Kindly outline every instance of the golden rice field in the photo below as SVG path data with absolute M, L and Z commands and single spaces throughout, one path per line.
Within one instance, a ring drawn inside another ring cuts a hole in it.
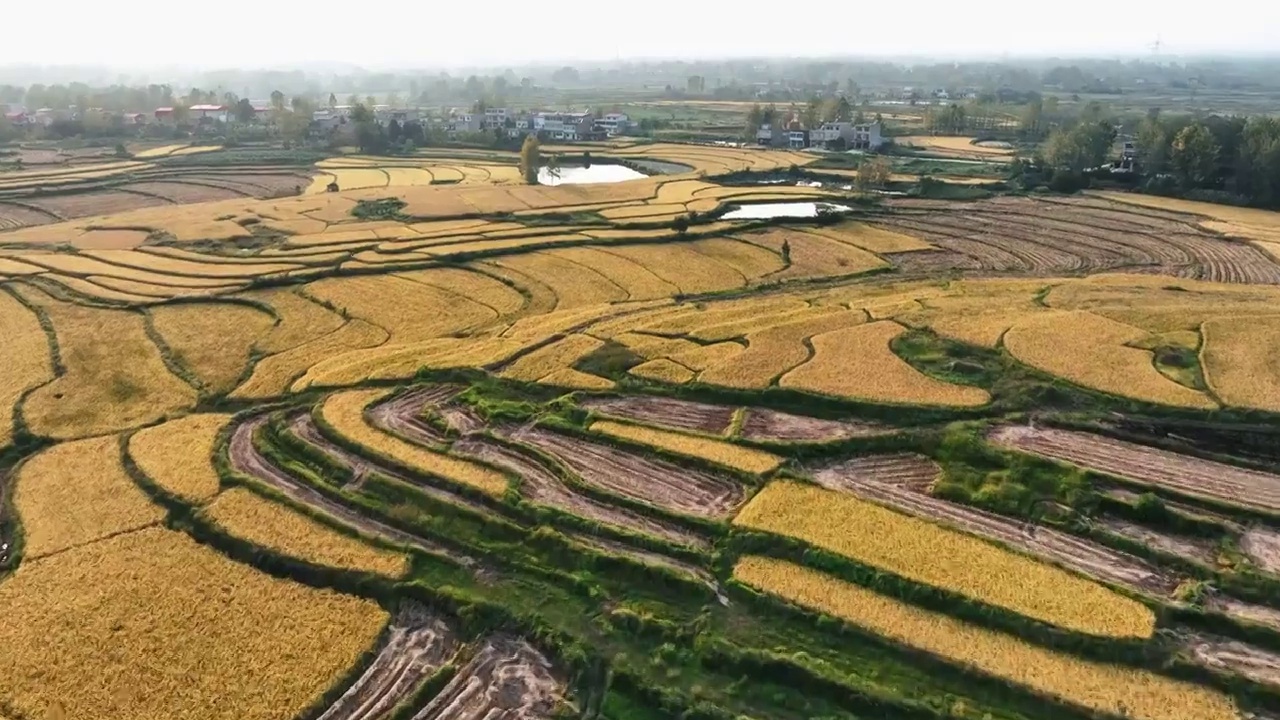
M 838 617 L 854 625 L 948 660 L 1092 710 L 1148 720 L 1184 720 L 1189 717 L 1227 720 L 1239 717 L 1231 699 L 1217 692 L 1146 671 L 1082 660 L 1018 640 L 1012 636 L 970 625 L 941 614 L 917 608 L 801 566 L 763 557 L 744 557 L 734 566 L 734 579 L 797 604 Z
M 0 681 L 0 697 L 24 717 L 104 717 L 139 720 L 163 717 L 187 720 L 277 720 L 298 715 L 318 699 L 372 646 L 388 615 L 373 602 L 272 577 L 229 559 L 175 531 L 152 528 L 118 535 L 25 564 L 0 585 L 0 604 L 7 621 L 0 626 L 0 662 L 10 669 Z
M 782 459 L 768 452 L 739 446 L 729 442 L 637 425 L 604 420 L 591 423 L 590 430 L 620 439 L 652 446 L 675 453 L 695 457 L 748 473 L 761 474 L 776 470 Z
M 25 307 L 13 296 L 0 292 L 0 336 L 5 340 L 0 345 L 0 365 L 5 369 L 0 378 L 0 448 L 9 445 L 12 439 L 13 427 L 13 415 L 11 410 L 28 389 L 53 378 L 48 340 L 36 315 Z
M 365 390 L 339 393 L 329 397 L 318 407 L 318 417 L 340 435 L 394 461 L 472 488 L 493 496 L 500 496 L 507 488 L 509 480 L 501 473 L 482 465 L 441 454 L 411 443 L 373 427 L 363 415 L 366 407 L 386 397 L 388 393 L 382 390 Z
M 1089 580 L 963 534 L 914 517 L 903 515 L 853 496 L 788 480 L 777 480 L 756 495 L 734 520 L 736 526 L 795 538 L 879 570 L 890 572 L 914 581 L 950 590 L 966 597 L 1071 630 L 1106 637 L 1150 638 L 1156 620 L 1148 607 Z M 936 562 L 940 555 L 947 556 L 947 563 Z
M 1246 318 L 1219 318 L 1204 323 L 1202 327 L 1205 349 L 1202 359 L 1206 382 L 1216 397 L 1228 405 L 1280 412 L 1280 357 L 1274 351 L 1280 344 L 1280 315 L 1270 317 Z
M 127 444 L 128 455 L 145 475 L 163 490 L 192 502 L 204 502 L 219 492 L 220 480 L 212 459 L 219 434 L 228 426 L 232 416 L 225 414 L 194 414 L 140 430 L 131 436 Z
M 24 527 L 26 558 L 38 558 L 54 554 L 124 532 L 159 523 L 164 517 L 163 509 L 151 502 L 126 474 L 121 461 L 120 438 L 108 435 L 100 437 L 59 444 L 32 457 L 18 470 L 14 484 L 14 507 Z
M 403 554 L 370 546 L 360 540 L 340 533 L 277 502 L 271 501 L 245 488 L 233 488 L 222 493 L 203 510 L 203 516 L 231 534 L 259 546 L 316 564 L 395 577 L 402 575 L 407 567 L 408 558 Z
M 157 333 L 173 355 L 174 361 L 194 375 L 208 394 L 221 395 L 235 388 L 247 369 L 256 346 L 275 326 L 275 319 L 261 309 L 248 305 L 226 303 L 197 305 L 189 303 L 154 307 L 148 313 Z

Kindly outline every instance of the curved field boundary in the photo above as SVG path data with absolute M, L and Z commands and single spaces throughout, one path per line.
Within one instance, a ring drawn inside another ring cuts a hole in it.
M 551 663 L 544 655 L 523 639 L 500 635 L 486 639 L 472 658 L 443 690 L 420 711 L 412 716 L 412 720 L 534 720 L 550 717 L 564 697 L 565 684 L 555 673 Z
M 401 435 L 416 442 L 433 447 L 442 447 L 449 441 L 443 434 L 424 419 L 423 414 L 425 410 L 438 408 L 460 393 L 463 389 L 456 386 L 442 385 L 417 389 L 368 408 L 369 417 L 374 425 L 384 430 Z
M 1184 636 L 1187 649 L 1195 660 L 1208 667 L 1227 671 L 1258 683 L 1275 687 L 1280 686 L 1280 655 L 1243 642 L 1201 633 L 1188 633 Z
M 552 456 L 587 483 L 622 496 L 674 512 L 700 517 L 725 518 L 742 503 L 744 496 L 742 486 L 729 478 L 691 469 L 660 460 L 649 459 L 606 444 L 582 440 L 539 428 L 521 428 L 505 433 L 509 439 L 532 446 Z
M 240 423 L 232 433 L 228 449 L 231 468 L 236 472 L 264 483 L 281 492 L 290 499 L 331 517 L 336 521 L 357 531 L 396 545 L 408 546 L 429 554 L 441 556 L 464 565 L 474 565 L 474 560 L 427 540 L 401 531 L 365 516 L 329 499 L 317 491 L 296 480 L 261 454 L 254 445 L 253 438 L 269 419 L 265 413 Z
M 413 696 L 432 675 L 443 667 L 456 653 L 459 647 L 458 638 L 447 624 L 428 609 L 416 603 L 405 602 L 396 616 L 376 657 L 362 675 L 316 720 L 385 720 L 397 705 Z
M 1221 463 L 1088 433 L 1046 427 L 1004 426 L 991 430 L 987 439 L 1001 446 L 1072 464 L 1137 484 L 1157 487 L 1187 497 L 1249 508 L 1272 514 L 1280 513 L 1280 476 Z
M 729 429 L 737 408 L 655 396 L 628 396 L 620 397 L 588 398 L 579 404 L 588 410 L 609 416 L 654 425 L 701 432 L 714 435 L 724 435 Z
M 540 462 L 500 443 L 481 437 L 472 436 L 455 442 L 452 451 L 505 468 L 521 477 L 521 494 L 533 502 L 557 508 L 577 516 L 630 531 L 660 538 L 676 544 L 706 550 L 710 545 L 705 539 L 676 526 L 642 514 L 594 500 L 575 491 Z
M 837 421 L 792 414 L 765 408 L 747 407 L 744 413 L 740 434 L 746 440 L 762 442 L 827 442 L 857 437 L 868 437 L 890 434 L 896 431 L 892 428 L 862 421 Z
M 1178 580 L 1138 558 L 1078 537 L 1033 523 L 1020 521 L 927 495 L 927 488 L 942 471 L 936 464 L 922 457 L 909 455 L 862 457 L 825 467 L 814 473 L 814 479 L 824 487 L 853 494 L 885 505 L 913 516 L 925 518 L 1003 544 L 1074 570 L 1090 577 L 1165 598 L 1177 586 Z

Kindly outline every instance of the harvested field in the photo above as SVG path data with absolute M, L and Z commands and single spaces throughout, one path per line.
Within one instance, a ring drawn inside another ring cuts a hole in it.
M 453 559 L 469 566 L 471 561 L 430 541 L 393 528 L 336 502 L 289 475 L 258 452 L 253 442 L 254 435 L 267 423 L 268 416 L 260 415 L 238 425 L 231 436 L 228 453 L 232 470 L 236 472 L 264 483 L 278 490 L 294 501 L 332 517 L 335 521 L 359 533 L 382 539 L 387 542 L 413 548 L 426 553 Z
M 540 461 L 505 445 L 480 437 L 468 437 L 453 443 L 452 452 L 475 458 L 506 469 L 521 478 L 520 494 L 533 502 L 553 507 L 584 518 L 630 531 L 661 538 L 675 544 L 705 549 L 709 546 L 706 540 L 682 528 L 627 509 L 606 504 L 576 492 Z
M 1012 547 L 1094 578 L 1158 596 L 1165 596 L 1176 587 L 1178 580 L 1139 558 L 1054 529 L 966 506 L 929 495 L 928 488 L 942 471 L 938 466 L 925 458 L 909 455 L 859 457 L 822 468 L 813 473 L 815 480 L 824 487 L 849 493 L 878 502 L 910 515 L 928 519 Z
M 372 424 L 389 431 L 394 432 L 424 445 L 442 447 L 447 443 L 447 438 L 423 418 L 424 413 L 439 408 L 461 392 L 462 388 L 449 385 L 438 385 L 416 389 L 370 407 L 367 412 Z
M 734 569 L 734 579 L 807 608 L 832 615 L 864 629 L 985 674 L 1041 692 L 1091 710 L 1141 720 L 1239 720 L 1234 703 L 1224 694 L 1143 670 L 1088 661 L 1022 641 L 1012 636 L 965 623 L 948 616 L 915 607 L 801 566 L 763 557 L 744 557 Z
M 1101 585 L 1057 568 L 918 518 L 902 514 L 844 493 L 779 479 L 760 491 L 734 520 L 735 526 L 792 537 L 858 562 L 924 584 L 931 585 L 1053 625 L 1103 637 L 1146 638 L 1153 634 L 1155 619 L 1150 609 Z M 936 558 L 944 552 L 950 560 L 940 565 Z M 1016 585 L 1003 581 L 1011 576 L 1021 578 Z
M 589 428 L 592 431 L 631 442 L 647 445 L 674 453 L 697 458 L 725 467 L 752 474 L 761 474 L 773 471 L 782 463 L 782 458 L 761 450 L 744 447 L 725 441 L 637 425 L 606 420 L 592 422 Z
M 148 195 L 115 190 L 100 190 L 90 192 L 32 198 L 25 201 L 27 205 L 66 220 L 102 215 L 108 215 L 145 208 L 170 205 L 171 201 Z
M 1216 542 L 1212 540 L 1161 532 L 1141 525 L 1113 518 L 1094 519 L 1095 524 L 1104 530 L 1143 544 L 1151 548 L 1189 561 L 1211 566 L 1215 564 L 1218 555 Z
M 357 539 L 341 533 L 280 503 L 267 499 L 246 488 L 233 488 L 222 493 L 202 511 L 202 515 L 230 534 L 263 548 L 319 565 L 366 572 L 396 578 L 404 574 L 408 566 L 408 558 L 403 554 L 371 546 Z
M 770 442 L 827 442 L 855 437 L 866 437 L 893 433 L 893 429 L 873 423 L 854 421 L 836 421 L 791 414 L 770 409 L 746 407 L 740 436 L 748 440 Z
M 401 439 L 377 428 L 366 421 L 364 414 L 365 409 L 387 394 L 384 390 L 354 390 L 330 395 L 318 408 L 319 418 L 335 432 L 375 454 L 405 467 L 448 480 L 495 497 L 504 494 L 509 482 L 503 474 L 488 467 L 456 458 Z
M 121 186 L 121 190 L 154 197 L 170 203 L 181 204 L 230 200 L 245 197 L 245 194 L 228 189 L 206 185 L 183 182 L 150 181 L 131 183 Z
M 736 409 L 730 406 L 723 406 L 656 396 L 624 396 L 620 397 L 589 398 L 580 402 L 581 406 L 599 414 L 648 424 L 702 432 L 715 435 L 723 435 L 728 431 Z
M 441 406 L 434 411 L 451 431 L 463 436 L 481 432 L 485 429 L 486 423 L 475 411 L 465 405 L 451 403 Z
M 459 641 L 452 629 L 429 608 L 405 600 L 390 625 L 377 655 L 362 675 L 316 720 L 386 720 L 396 706 L 412 697 L 432 675 L 441 669 L 458 651 Z
M 1275 686 L 1280 686 L 1280 655 L 1262 649 L 1239 641 L 1200 633 L 1186 633 L 1186 646 L 1195 660 L 1208 667 L 1239 675 L 1261 684 Z
M 325 694 L 375 642 L 388 616 L 375 602 L 272 577 L 177 532 L 157 527 L 117 535 L 37 561 L 26 562 L 0 585 L 0 604 L 6 621 L 0 624 L 0 665 L 9 669 L 4 678 L 6 708 L 23 718 L 109 718 L 116 720 L 276 720 L 298 717 Z
M 316 425 L 311 413 L 303 411 L 288 421 L 286 431 L 296 439 L 314 447 L 326 455 L 337 464 L 350 472 L 350 482 L 358 487 L 368 472 L 375 470 L 383 471 L 373 463 L 360 456 L 349 451 L 327 439 Z
M 1044 427 L 1005 426 L 995 429 L 988 438 L 999 445 L 1068 463 L 1135 483 L 1171 491 L 1192 498 L 1203 499 L 1280 513 L 1280 476 L 1225 464 L 1083 432 Z
M 127 446 L 128 454 L 144 474 L 164 490 L 188 501 L 198 503 L 210 499 L 219 491 L 220 481 L 213 461 L 216 439 L 232 418 L 227 414 L 194 414 L 140 430 L 130 438 Z
M 1280 532 L 1264 526 L 1254 526 L 1245 532 L 1241 538 L 1239 544 L 1241 551 L 1245 553 L 1251 561 L 1261 569 L 1272 574 L 1280 574 Z
M 507 428 L 501 432 L 510 439 L 530 445 L 558 460 L 585 482 L 620 495 L 679 513 L 708 517 L 726 517 L 739 505 L 743 498 L 743 488 L 731 479 L 626 452 L 610 445 L 577 439 L 539 428 Z
M 0 232 L 9 230 L 46 224 L 60 221 L 62 219 L 51 212 L 35 206 L 31 206 L 0 202 Z
M 487 638 L 476 651 L 473 657 L 443 689 L 420 711 L 412 716 L 412 720 L 539 720 L 549 718 L 563 700 L 565 689 L 564 683 L 556 674 L 549 660 L 525 640 L 503 635 Z
M 913 207 L 906 202 L 894 201 L 900 211 L 879 222 L 886 228 L 913 235 L 952 255 L 947 259 L 927 250 L 894 256 L 894 262 L 905 269 L 923 269 L 931 263 L 963 269 L 1010 271 L 1046 276 L 1112 269 L 1232 283 L 1280 284 L 1280 265 L 1262 250 L 1246 242 L 1223 239 L 1197 226 L 1192 215 L 1154 215 L 1150 211 L 1091 198 L 1054 200 L 1002 197 L 970 203 L 946 203 L 933 207 Z

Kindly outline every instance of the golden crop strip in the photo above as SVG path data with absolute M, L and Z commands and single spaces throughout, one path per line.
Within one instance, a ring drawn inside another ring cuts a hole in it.
M 630 300 L 646 300 L 672 297 L 680 292 L 678 287 L 659 277 L 642 265 L 626 258 L 597 248 L 576 247 L 548 251 L 548 255 L 565 259 L 596 271 L 618 286 L 624 289 Z
M 1219 692 L 1138 669 L 1084 660 L 1021 641 L 1010 635 L 970 625 L 938 613 L 920 609 L 805 567 L 769 558 L 749 556 L 740 559 L 734 569 L 734 579 L 797 604 L 843 619 L 851 624 L 944 659 L 1095 711 L 1141 720 L 1235 720 L 1239 716 L 1230 699 Z
M 615 387 L 615 383 L 611 380 L 569 368 L 562 368 L 551 373 L 539 380 L 542 384 L 570 389 L 583 390 L 607 390 Z
M 906 330 L 896 323 L 882 321 L 816 335 L 811 339 L 815 353 L 810 360 L 784 375 L 779 382 L 779 386 L 834 396 L 890 403 L 960 406 L 976 406 L 986 404 L 991 399 L 987 392 L 978 388 L 951 384 L 928 377 L 908 364 L 891 351 L 890 342 Z
M 628 300 L 628 294 L 626 290 L 596 270 L 554 255 L 549 251 L 539 251 L 530 254 L 500 258 L 493 262 L 498 265 L 536 279 L 551 288 L 557 298 L 556 309 L 565 309 Z
M 115 435 L 100 437 L 59 444 L 36 455 L 23 464 L 16 476 L 14 506 L 24 528 L 26 560 L 35 559 L 98 540 L 108 536 L 158 523 L 165 517 L 163 509 L 153 504 L 125 473 L 120 457 L 119 440 Z
M 136 294 L 109 288 L 83 278 L 62 275 L 58 273 L 47 273 L 40 277 L 60 285 L 92 300 L 101 300 L 119 304 L 140 305 L 147 305 L 160 302 L 161 298 Z
M 141 471 L 161 488 L 190 502 L 203 502 L 217 494 L 220 486 L 218 474 L 213 464 L 214 447 L 219 433 L 232 419 L 228 414 L 194 414 L 137 431 L 128 441 L 128 453 Z
M 767 387 L 777 378 L 808 359 L 810 353 L 803 342 L 814 335 L 862 324 L 867 317 L 860 311 L 836 310 L 832 312 L 804 311 L 793 316 L 782 314 L 783 318 L 792 317 L 791 321 L 746 334 L 748 345 L 745 351 L 728 362 L 707 367 L 699 376 L 700 381 L 736 388 L 755 389 Z M 764 315 L 761 319 L 767 322 L 770 316 Z
M 1205 380 L 1216 396 L 1228 405 L 1280 412 L 1280 357 L 1276 354 L 1280 345 L 1280 315 L 1270 317 L 1213 319 L 1203 325 L 1204 343 L 1202 358 Z
M 45 269 L 38 266 L 22 262 L 18 259 L 7 257 L 0 257 L 0 274 L 12 276 L 20 276 L 38 274 L 45 272 Z
M 223 394 L 233 389 L 247 368 L 255 345 L 275 327 L 275 319 L 260 309 L 246 305 L 227 303 L 183 303 L 153 307 L 149 312 L 155 329 L 174 355 L 174 360 L 194 374 L 206 390 L 213 394 Z
M 149 270 L 113 264 L 83 255 L 59 254 L 33 254 L 23 255 L 24 261 L 66 274 L 78 276 L 99 275 L 155 285 L 165 285 L 177 288 L 221 288 L 233 283 L 237 278 L 226 278 L 180 276 Z
M 335 393 L 324 400 L 319 410 L 320 417 L 336 431 L 349 440 L 404 465 L 474 488 L 493 496 L 501 496 L 508 488 L 508 480 L 503 474 L 485 466 L 445 455 L 405 441 L 375 428 L 367 423 L 364 416 L 365 408 L 390 394 L 386 390 L 357 390 Z
M 53 323 L 65 372 L 52 382 L 27 395 L 22 411 L 33 433 L 59 439 L 65 439 L 107 433 L 138 426 L 193 406 L 197 399 L 195 390 L 169 371 L 155 345 L 147 334 L 143 316 L 131 312 L 89 308 L 58 301 L 39 291 L 24 286 L 20 291 L 25 298 L 44 309 Z
M 782 459 L 768 452 L 740 446 L 727 442 L 673 431 L 661 430 L 644 426 L 605 420 L 593 422 L 590 430 L 623 439 L 706 460 L 727 467 L 754 474 L 762 474 L 776 469 L 781 463 Z
M 265 398 L 285 394 L 293 383 L 315 365 L 350 351 L 381 346 L 388 338 L 386 331 L 361 320 L 352 320 L 333 332 L 300 345 L 262 359 L 255 366 L 252 375 L 229 395 L 234 398 Z
M 1020 361 L 1086 387 L 1117 395 L 1160 404 L 1209 409 L 1217 405 L 1202 393 L 1169 380 L 1155 369 L 1149 351 L 1127 346 L 1146 337 L 1146 331 L 1087 312 L 1038 313 L 1021 321 L 1005 334 L 1004 343 L 1009 352 Z
M 736 268 L 711 256 L 699 252 L 689 244 L 679 243 L 669 243 L 660 245 L 636 245 L 609 247 L 606 251 L 612 254 L 619 255 L 643 266 L 662 279 L 679 288 L 682 294 L 695 294 L 720 291 L 744 286 L 749 279 Z
M 1150 609 L 1099 584 L 1050 565 L 1011 552 L 990 543 L 889 509 L 844 493 L 789 481 L 775 481 L 755 496 L 734 521 L 735 525 L 795 538 L 869 566 L 950 591 L 1059 627 L 1099 636 L 1129 638 L 1149 638 L 1154 631 L 1155 617 Z
M 490 308 L 497 316 L 502 317 L 521 311 L 525 306 L 526 300 L 517 289 L 494 278 L 473 270 L 458 268 L 433 268 L 424 270 L 399 273 L 400 277 L 440 288 L 456 296 L 460 296 Z
M 256 349 L 268 353 L 275 353 L 290 349 L 333 332 L 345 324 L 342 317 L 319 304 L 286 287 L 267 290 L 257 290 L 241 293 L 238 297 L 265 304 L 273 309 L 279 320 L 269 335 L 256 344 Z
M 374 602 L 275 578 L 227 558 L 175 531 L 152 528 L 113 537 L 24 565 L 0 586 L 0 665 L 23 669 L 0 677 L 0 690 L 7 704 L 26 718 L 110 718 L 114 720 L 277 720 L 299 716 L 348 673 L 361 655 L 372 647 L 389 616 Z
M 535 382 L 559 370 L 570 368 L 581 359 L 603 346 L 603 341 L 590 336 L 579 334 L 573 334 L 522 356 L 498 373 L 503 377 L 528 382 Z
M 421 369 L 477 368 L 495 365 L 509 358 L 525 346 L 523 342 L 491 337 L 487 338 L 441 338 L 414 343 L 381 346 L 373 348 L 348 351 L 314 364 L 291 388 L 293 392 L 299 392 L 309 387 L 342 387 L 373 379 L 410 379 Z
M 26 390 L 49 380 L 54 376 L 47 337 L 40 325 L 37 316 L 6 292 L 0 291 L 0 351 L 0 367 L 3 371 L 0 375 L 0 448 L 7 446 L 12 442 L 13 422 L 13 408 Z
M 387 330 L 395 343 L 412 342 L 445 336 L 482 325 L 497 318 L 497 313 L 487 306 L 436 287 L 393 275 L 373 275 L 323 279 L 309 284 L 306 291 L 311 296 L 342 309 L 349 315 Z
M 654 359 L 631 368 L 628 373 L 641 378 L 675 384 L 683 384 L 692 380 L 695 375 L 692 370 L 664 358 Z
M 202 262 L 132 250 L 85 250 L 82 254 L 105 262 L 176 277 L 172 284 L 181 284 L 185 282 L 184 277 L 229 279 L 241 279 L 301 269 L 300 264 L 279 262 L 247 263 L 222 263 Z
M 741 235 L 739 239 L 777 252 L 781 255 L 784 243 L 788 246 L 790 262 L 785 269 L 761 279 L 767 281 L 815 278 L 856 274 L 888 266 L 887 262 L 875 255 L 859 248 L 827 237 L 783 228 L 753 234 Z
M 312 563 L 338 568 L 363 571 L 391 577 L 401 577 L 407 568 L 409 559 L 404 554 L 371 546 L 358 539 L 343 534 L 282 504 L 266 499 L 246 488 L 235 488 L 223 492 L 203 511 L 204 515 L 232 535 L 259 546 Z
M 149 298 L 160 299 L 206 297 L 228 293 L 243 289 L 248 285 L 244 282 L 234 283 L 219 287 L 187 288 L 153 284 L 104 276 L 90 275 L 87 280 L 98 286 L 114 292 Z
M 689 247 L 704 256 L 735 270 L 749 280 L 760 278 L 780 272 L 785 266 L 779 253 L 739 240 L 728 238 L 709 238 L 690 243 Z
M 862 223 L 847 222 L 831 227 L 820 227 L 808 229 L 810 233 L 823 236 L 850 244 L 876 254 L 919 251 L 935 249 L 933 245 L 912 236 L 879 228 Z

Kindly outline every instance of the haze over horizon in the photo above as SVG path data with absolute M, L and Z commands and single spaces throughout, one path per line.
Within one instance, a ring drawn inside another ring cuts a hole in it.
M 478 5 L 445 5 L 386 0 L 370 7 L 347 6 L 343 12 L 299 13 L 296 5 L 246 0 L 224 0 L 193 24 L 176 18 L 169 2 L 137 0 L 126 14 L 111 5 L 83 4 L 51 35 L 36 32 L 11 34 L 0 46 L 0 65 L 91 66 L 112 70 L 254 68 L 292 69 L 315 64 L 352 65 L 370 69 L 484 67 L 519 64 L 627 59 L 691 59 L 782 56 L 945 57 L 1151 56 L 1151 44 L 1159 37 L 1162 53 L 1171 56 L 1216 54 L 1251 55 L 1276 52 L 1280 28 L 1280 4 L 1229 2 L 1214 4 L 1212 13 L 1195 12 L 1190 4 L 1140 0 L 1124 4 L 1091 0 L 1033 13 L 1025 3 L 998 0 L 976 7 L 947 1 L 921 0 L 899 17 L 890 4 L 805 4 L 751 13 L 760 6 L 714 0 L 700 3 L 654 0 L 627 13 L 588 9 L 578 13 L 544 13 L 527 4 L 498 0 Z M 5 9 L 7 25 L 20 28 L 49 24 L 48 8 L 37 4 L 16 4 Z

